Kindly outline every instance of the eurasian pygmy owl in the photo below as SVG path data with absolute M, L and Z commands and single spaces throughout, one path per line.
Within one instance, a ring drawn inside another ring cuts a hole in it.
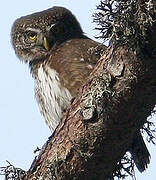
M 85 81 L 99 58 L 99 54 L 93 53 L 90 50 L 100 45 L 99 43 L 92 40 L 85 36 L 78 21 L 70 11 L 62 7 L 54 7 L 47 10 L 22 17 L 16 20 L 12 28 L 12 44 L 18 57 L 24 61 L 29 63 L 35 83 L 35 94 L 40 110 L 44 117 L 49 128 L 54 131 L 60 120 L 62 113 L 73 97 L 77 95 L 78 89 Z M 145 169 L 146 165 L 149 161 L 148 152 L 141 136 L 137 136 L 141 143 L 141 148 L 145 149 L 146 157 L 142 161 L 138 160 L 141 171 Z M 132 154 L 138 155 L 137 151 Z M 104 45 L 102 49 L 106 49 Z
M 79 23 L 73 14 L 68 10 L 62 7 L 54 7 L 47 10 L 29 15 L 18 19 L 15 22 L 12 29 L 12 43 L 16 53 L 19 58 L 29 63 L 31 70 L 33 76 L 35 81 L 35 95 L 41 112 L 45 118 L 47 124 L 52 131 L 54 131 L 60 120 L 62 112 L 70 102 L 71 100 L 77 93 L 78 88 L 83 84 L 88 76 L 99 57 L 100 56 L 92 55 L 90 49 L 95 47 L 100 44 L 92 40 L 85 36 L 81 28 Z

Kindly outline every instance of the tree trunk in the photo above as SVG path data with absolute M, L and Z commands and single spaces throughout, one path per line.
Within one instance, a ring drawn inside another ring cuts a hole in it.
M 136 134 L 146 121 L 148 116 L 151 114 L 156 102 L 156 66 L 155 57 L 146 58 L 148 56 L 137 57 L 134 52 L 129 50 L 126 46 L 120 46 L 116 47 L 110 46 L 105 52 L 97 64 L 86 83 L 80 90 L 78 97 L 74 99 L 71 105 L 64 114 L 62 119 L 53 136 L 51 136 L 42 149 L 39 156 L 34 162 L 24 179 L 25 180 L 39 179 L 50 180 L 106 180 L 113 177 L 117 164 L 129 148 Z

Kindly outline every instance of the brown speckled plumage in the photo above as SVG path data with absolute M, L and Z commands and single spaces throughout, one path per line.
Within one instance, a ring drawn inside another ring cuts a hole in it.
M 35 82 L 35 93 L 40 109 L 41 113 L 44 115 L 46 122 L 51 130 L 52 132 L 56 127 L 61 117 L 62 112 L 70 102 L 72 97 L 76 96 L 78 90 L 83 84 L 93 68 L 100 56 L 90 52 L 91 49 L 100 45 L 101 44 L 90 39 L 84 35 L 79 23 L 73 14 L 68 10 L 62 7 L 54 7 L 47 10 L 29 15 L 18 19 L 15 22 L 12 29 L 12 43 L 15 48 L 15 52 L 20 58 L 29 63 Z M 37 33 L 37 37 L 34 41 L 28 38 L 30 31 Z M 48 42 L 49 49 L 47 50 L 43 44 L 44 36 Z M 105 47 L 103 44 L 103 50 Z
M 69 40 L 64 43 L 61 45 L 54 51 L 52 53 L 47 59 L 48 60 L 44 62 L 45 66 L 49 66 L 50 68 L 54 69 L 58 72 L 60 80 L 62 85 L 68 89 L 72 95 L 73 96 L 75 96 L 78 88 L 83 84 L 93 68 L 99 57 L 100 56 L 92 55 L 89 50 L 89 49 L 93 47 L 97 47 L 98 43 L 87 38 L 83 38 L 79 39 L 75 39 Z M 35 71 L 36 67 L 40 64 L 37 64 L 32 67 L 33 74 L 34 73 L 35 75 Z

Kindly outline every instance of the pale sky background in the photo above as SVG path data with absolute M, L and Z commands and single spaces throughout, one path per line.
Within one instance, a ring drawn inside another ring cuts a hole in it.
M 46 0 L 42 1 L 36 0 L 17 0 L 9 1 L 11 0 L 6 0 L 1 3 L 0 20 L 1 24 L 0 28 L 1 40 L 0 47 L 1 51 L 0 68 L 0 80 L 1 84 L 0 91 L 0 161 L 0 167 L 7 165 L 6 160 L 7 160 L 17 167 L 28 170 L 35 156 L 33 152 L 37 146 L 41 147 L 46 142 L 47 138 L 51 135 L 49 130 L 46 126 L 43 118 L 40 113 L 36 102 L 34 97 L 33 80 L 30 74 L 29 69 L 27 64 L 22 64 L 15 55 L 10 43 L 10 35 L 11 27 L 15 19 L 22 16 L 35 12 L 44 10 L 49 8 L 53 6 L 63 6 L 71 10 L 76 16 L 80 22 L 84 31 L 90 37 L 92 38 L 99 33 L 94 30 L 95 24 L 92 23 L 92 13 L 95 12 L 96 5 L 99 5 L 99 0 L 79 0 L 75 1 L 71 0 Z M 148 147 L 152 157 L 151 162 L 148 169 L 142 174 L 136 171 L 137 180 L 156 180 L 156 147 L 148 144 Z M 0 180 L 4 180 L 4 177 L 0 175 Z

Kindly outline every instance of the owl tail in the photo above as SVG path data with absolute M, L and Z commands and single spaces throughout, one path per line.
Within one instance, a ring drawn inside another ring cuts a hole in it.
M 130 148 L 130 150 L 129 150 L 133 158 L 136 165 L 136 166 L 141 173 L 147 168 L 149 163 L 150 163 L 150 155 L 145 143 L 141 134 L 140 131 L 136 134 L 136 135 Z

